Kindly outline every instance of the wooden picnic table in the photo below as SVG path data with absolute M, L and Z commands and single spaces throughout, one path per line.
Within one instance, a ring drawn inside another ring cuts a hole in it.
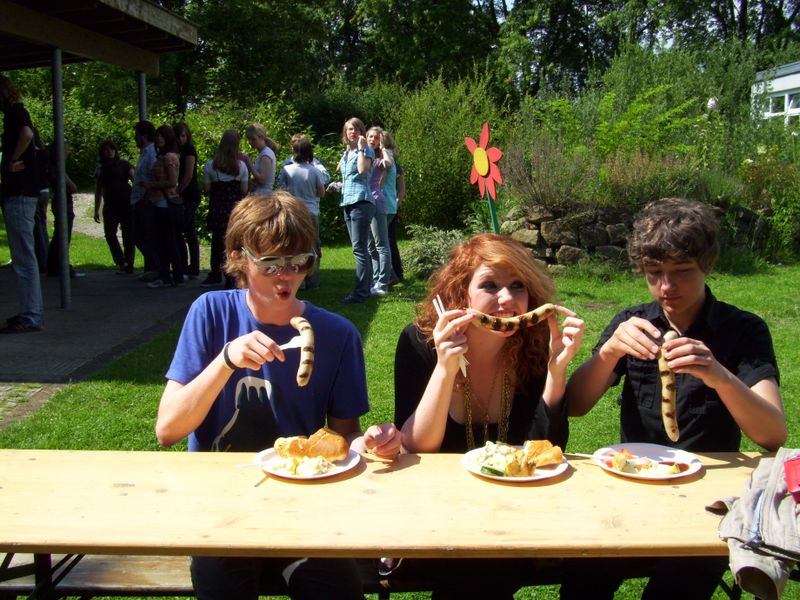
M 460 464 L 460 454 L 404 455 L 391 464 L 363 457 L 355 468 L 331 478 L 308 481 L 289 481 L 266 475 L 258 468 L 237 468 L 239 464 L 252 461 L 253 454 L 232 453 L 0 450 L 0 552 L 113 554 L 355 557 L 574 557 L 727 555 L 727 547 L 717 536 L 719 518 L 704 508 L 717 499 L 740 494 L 761 453 L 711 453 L 698 455 L 705 467 L 690 477 L 660 482 L 635 481 L 606 473 L 590 459 L 569 457 L 569 468 L 559 477 L 528 483 L 498 483 L 471 474 Z

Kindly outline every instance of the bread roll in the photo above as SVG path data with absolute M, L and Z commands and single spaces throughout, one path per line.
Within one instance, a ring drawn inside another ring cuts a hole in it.
M 274 448 L 278 455 L 283 458 L 298 457 L 303 457 L 307 455 L 306 452 L 307 438 L 304 436 L 293 436 L 291 437 L 282 437 L 277 439 L 274 444 Z
M 329 428 L 321 428 L 310 437 L 298 436 L 279 438 L 274 442 L 274 448 L 277 454 L 283 458 L 322 457 L 331 462 L 347 458 L 349 451 L 349 447 L 345 438 Z
M 306 451 L 308 456 L 319 456 L 323 457 L 331 462 L 347 458 L 349 451 L 349 447 L 345 438 L 329 428 L 321 428 L 308 439 Z

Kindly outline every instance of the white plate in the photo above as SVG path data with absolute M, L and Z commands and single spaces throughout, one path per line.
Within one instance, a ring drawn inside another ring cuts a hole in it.
M 526 477 L 515 477 L 497 476 L 486 474 L 481 472 L 479 466 L 477 469 L 473 463 L 473 457 L 483 448 L 477 448 L 465 453 L 462 457 L 462 465 L 470 472 L 481 477 L 494 480 L 514 483 L 519 482 L 527 482 L 541 480 L 555 477 L 561 474 L 567 469 L 568 465 L 567 459 L 564 457 L 562 463 L 554 467 L 550 467 L 538 468 L 535 475 Z M 516 447 L 521 450 L 521 445 Z
M 331 477 L 347 471 L 355 467 L 360 462 L 360 455 L 355 451 L 350 448 L 347 458 L 342 460 L 333 462 L 333 467 L 330 471 L 321 474 L 308 476 L 292 475 L 272 468 L 272 464 L 280 459 L 275 450 L 272 448 L 260 452 L 254 457 L 253 462 L 260 465 L 263 470 L 271 475 L 286 479 L 305 480 L 310 480 Z
M 593 454 L 593 458 L 598 465 L 609 473 L 633 479 L 652 480 L 663 480 L 687 477 L 699 471 L 702 467 L 700 460 L 693 454 L 682 450 L 660 445 L 648 443 L 625 443 L 613 445 L 599 449 Z M 656 474 L 626 473 L 611 468 L 606 465 L 604 459 L 615 452 L 625 449 L 634 456 L 645 457 L 655 461 L 671 461 L 690 465 L 688 470 L 675 474 Z

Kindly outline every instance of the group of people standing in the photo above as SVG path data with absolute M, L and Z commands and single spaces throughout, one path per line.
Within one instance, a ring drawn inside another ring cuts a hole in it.
M 111 139 L 103 140 L 99 146 L 99 162 L 95 172 L 96 185 L 94 219 L 99 223 L 102 217 L 105 239 L 120 274 L 133 274 L 135 252 L 138 248 L 143 260 L 143 272 L 139 278 L 152 288 L 183 285 L 185 277 L 198 278 L 200 256 L 195 214 L 200 203 L 200 194 L 197 182 L 197 155 L 188 126 L 184 123 L 156 127 L 145 119 L 136 124 L 133 133 L 140 152 L 135 167 L 120 157 L 118 145 Z M 118 231 L 123 239 L 120 246 Z
M 341 202 L 355 260 L 355 288 L 341 301 L 346 304 L 358 304 L 366 302 L 371 295 L 387 296 L 391 286 L 404 280 L 402 265 L 397 244 L 397 212 L 405 194 L 405 182 L 403 170 L 397 162 L 397 147 L 390 133 L 376 126 L 367 131 L 361 119 L 351 118 L 344 123 L 342 137 L 346 148 L 337 168 L 341 174 Z
M 151 288 L 182 285 L 186 278 L 197 279 L 200 273 L 200 247 L 197 228 L 197 211 L 201 201 L 197 154 L 189 127 L 185 123 L 155 128 L 149 121 L 141 121 L 133 128 L 139 153 L 135 167 L 119 156 L 118 146 L 110 138 L 101 142 L 96 172 L 95 221 L 103 221 L 105 237 L 113 259 L 121 274 L 132 273 L 136 249 L 142 254 L 144 266 L 140 278 Z M 209 288 L 223 286 L 229 289 L 235 286 L 234 280 L 223 272 L 225 234 L 232 209 L 247 193 L 271 195 L 275 187 L 277 146 L 260 123 L 247 126 L 245 133 L 247 142 L 258 153 L 253 160 L 240 150 L 241 137 L 235 129 L 224 131 L 213 157 L 202 165 L 202 191 L 208 196 L 207 227 L 211 238 L 209 273 L 199 285 Z M 297 134 L 292 139 L 292 156 L 282 165 L 277 184 L 305 202 L 312 214 L 317 232 L 315 247 L 318 259 L 321 255 L 319 236 L 319 203 L 330 177 L 324 166 L 313 157 L 313 146 L 305 134 Z M 314 272 L 308 274 L 307 288 L 319 286 L 318 260 Z

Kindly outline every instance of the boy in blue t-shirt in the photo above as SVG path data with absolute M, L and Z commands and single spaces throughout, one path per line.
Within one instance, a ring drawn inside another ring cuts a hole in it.
M 295 298 L 307 271 L 314 266 L 314 226 L 307 208 L 289 193 L 278 190 L 269 196 L 251 195 L 239 202 L 231 215 L 226 235 L 226 272 L 237 280 L 238 289 L 208 292 L 194 302 L 185 320 L 160 403 L 156 432 L 159 442 L 167 447 L 188 436 L 190 451 L 258 451 L 272 446 L 276 438 L 311 434 L 326 425 L 346 438 L 354 450 L 393 458 L 400 450 L 400 434 L 392 424 L 376 425 L 362 435 L 358 418 L 368 411 L 365 367 L 360 335 L 349 320 Z M 262 578 L 283 579 L 288 594 L 295 598 L 362 598 L 361 586 L 355 561 L 315 559 L 192 557 L 192 580 L 199 598 L 257 598 Z M 313 326 L 316 344 L 314 368 L 307 386 L 299 387 L 296 381 L 300 350 L 281 350 L 278 346 L 297 334 L 289 320 L 302 315 Z

